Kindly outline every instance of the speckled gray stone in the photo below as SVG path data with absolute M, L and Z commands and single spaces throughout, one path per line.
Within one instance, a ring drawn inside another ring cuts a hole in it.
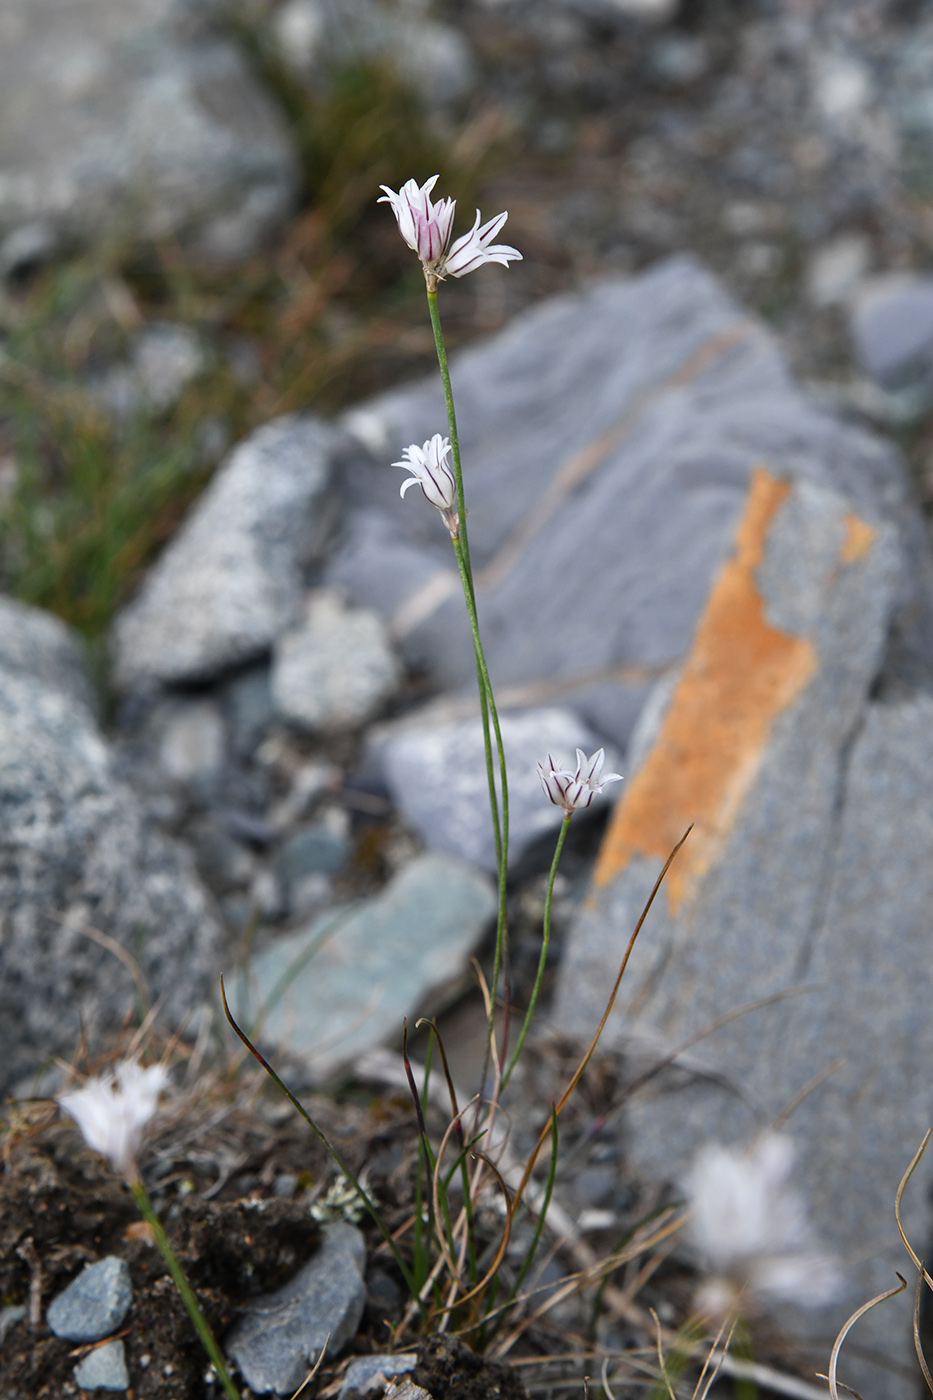
M 492 871 L 497 867 L 480 719 L 432 724 L 429 716 L 415 716 L 377 745 L 378 753 L 394 801 L 431 850 L 450 852 Z M 577 746 L 590 755 L 603 743 L 577 715 L 565 708 L 553 707 L 501 715 L 501 729 L 507 758 L 510 814 L 510 863 L 515 863 L 534 840 L 560 828 L 563 813 L 546 797 L 535 765 L 550 752 L 559 763 L 574 765 Z M 594 800 L 594 808 L 614 799 L 618 785 L 611 786 Z M 618 754 L 610 745 L 604 771 L 618 771 Z
M 71 696 L 86 706 L 92 713 L 96 712 L 96 697 L 90 676 L 86 647 L 79 635 L 53 614 L 15 599 L 0 595 L 0 670 L 8 674 L 18 674 L 34 678 Z
M 107 1336 L 121 1325 L 132 1303 L 132 1288 L 127 1261 L 115 1256 L 108 1256 L 96 1263 L 89 1265 L 60 1293 L 50 1302 L 46 1315 L 48 1324 L 55 1335 L 72 1342 L 96 1342 Z
M 84 1391 L 100 1390 L 123 1391 L 129 1389 L 130 1383 L 123 1340 L 117 1339 L 102 1346 L 96 1347 L 83 1358 L 74 1369 L 73 1374 L 76 1384 Z
M 318 419 L 287 416 L 270 422 L 238 446 L 221 467 L 143 583 L 139 593 L 117 617 L 113 630 L 114 680 L 121 687 L 204 680 L 263 654 L 299 617 L 303 593 L 302 570 L 313 563 L 323 543 L 329 520 L 325 500 L 333 435 Z
M 331 732 L 359 727 L 374 717 L 399 687 L 403 675 L 380 614 L 371 609 L 348 609 L 339 594 L 331 590 L 317 590 L 309 596 L 302 625 L 282 635 L 275 645 L 271 675 L 272 698 L 281 716 L 312 732 Z
M 277 939 L 251 961 L 244 989 L 241 983 L 239 1008 L 248 1022 L 259 1020 L 261 1041 L 289 1054 L 311 1080 L 327 1079 L 364 1050 L 400 1036 L 403 1018 L 435 1000 L 460 977 L 497 908 L 490 879 L 452 856 L 418 856 L 402 869 L 375 899 L 321 916 L 303 931 Z
M 386 1380 L 405 1374 L 413 1370 L 418 1361 L 417 1352 L 359 1357 L 351 1362 L 344 1375 L 339 1394 L 342 1400 L 351 1390 L 365 1394 L 371 1390 L 383 1393 Z
M 904 565 L 898 592 L 898 625 L 912 646 L 933 656 L 933 563 L 904 466 L 892 447 L 816 409 L 794 384 L 772 338 L 694 261 L 678 257 L 630 279 L 604 280 L 531 308 L 495 337 L 455 355 L 451 367 L 462 444 L 478 605 L 491 672 L 496 688 L 523 687 L 522 705 L 569 702 L 597 732 L 623 745 L 658 673 L 683 657 L 715 571 L 728 549 L 752 469 L 757 465 L 839 491 L 867 518 L 895 523 Z M 415 490 L 398 500 L 400 473 L 389 465 L 407 447 L 445 429 L 442 395 L 436 376 L 421 385 L 383 395 L 346 416 L 360 444 L 339 475 L 349 509 L 341 545 L 326 569 L 326 580 L 347 590 L 351 601 L 383 610 L 407 659 L 448 689 L 472 685 L 472 652 L 456 568 L 440 517 Z
M 0 240 L 48 252 L 80 239 L 127 233 L 186 241 L 210 258 L 229 260 L 249 255 L 287 216 L 299 188 L 298 164 L 286 126 L 234 41 L 193 22 L 193 9 L 165 0 L 4 0 L 0 77 Z
M 836 1306 L 785 1322 L 819 1356 L 854 1306 L 890 1285 L 902 1251 L 892 1213 L 897 1184 L 933 1115 L 933 1098 L 923 1070 L 933 1052 L 933 1024 L 929 1016 L 930 917 L 933 895 L 933 697 L 903 681 L 886 680 L 873 700 L 897 589 L 897 552 L 890 529 L 877 530 L 848 553 L 843 542 L 852 520 L 840 498 L 799 483 L 774 518 L 756 576 L 769 626 L 812 647 L 816 666 L 805 686 L 771 722 L 734 815 L 676 895 L 662 889 L 634 951 L 604 1038 L 626 1050 L 637 1073 L 723 1016 L 769 994 L 806 986 L 807 992 L 756 1009 L 716 1029 L 627 1101 L 631 1152 L 638 1169 L 676 1181 L 703 1142 L 748 1142 L 811 1084 L 786 1126 L 799 1144 L 798 1186 L 808 1195 L 815 1227 L 845 1261 L 850 1293 Z M 662 860 L 633 848 L 613 874 L 604 868 L 569 939 L 553 1011 L 556 1025 L 588 1039 L 601 1012 L 626 933 L 633 927 Z M 912 1364 L 909 1299 L 862 1318 L 858 1341 L 893 1364 Z M 927 1165 L 911 1184 L 905 1218 L 920 1255 L 928 1250 L 933 1227 L 925 1197 L 933 1166 Z M 866 1362 L 847 1377 L 864 1395 L 903 1395 L 903 1380 Z M 666 745 L 663 703 L 641 747 L 647 764 L 655 743 Z M 700 804 L 684 857 L 715 815 Z M 683 761 L 704 765 L 703 721 L 696 715 L 694 750 Z M 740 680 L 735 712 L 746 703 Z
M 367 1251 L 361 1231 L 343 1221 L 324 1225 L 321 1249 L 285 1286 L 269 1296 L 249 1300 L 225 1343 L 225 1350 L 253 1392 L 291 1395 L 303 1382 L 326 1343 L 328 1356 L 335 1356 L 355 1334 L 361 1320 L 365 1301 L 364 1265 Z
M 165 995 L 162 1016 L 172 1024 L 214 999 L 222 935 L 210 899 L 196 875 L 190 855 L 156 831 L 131 792 L 116 779 L 111 755 L 86 706 L 64 692 L 0 668 L 0 1048 L 0 1086 L 8 1089 L 55 1053 L 70 1058 L 84 1029 L 95 1046 L 114 1033 L 137 1003 L 138 991 L 125 965 L 84 931 L 88 925 L 112 938 L 136 958 L 153 1000 Z

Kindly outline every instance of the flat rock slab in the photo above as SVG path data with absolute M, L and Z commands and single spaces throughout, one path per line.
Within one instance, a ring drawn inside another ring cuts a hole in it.
M 269 1296 L 253 1299 L 244 1307 L 244 1315 L 227 1338 L 224 1348 L 253 1392 L 290 1395 L 301 1386 L 325 1345 L 329 1356 L 335 1356 L 355 1334 L 363 1314 L 366 1293 L 363 1272 L 367 1253 L 362 1233 L 349 1223 L 335 1222 L 324 1226 L 321 1249 L 285 1286 Z
M 299 619 L 303 595 L 303 571 L 319 555 L 329 523 L 326 498 L 333 434 L 312 417 L 287 416 L 270 422 L 238 446 L 217 473 L 145 580 L 136 598 L 118 615 L 113 628 L 114 682 L 120 687 L 203 681 L 268 652 L 275 640 Z
M 102 933 L 135 959 L 149 997 L 163 997 L 166 1020 L 175 1023 L 215 999 L 222 935 L 210 900 L 196 873 L 190 856 L 157 832 L 133 796 L 115 777 L 111 755 L 86 706 L 74 696 L 24 675 L 0 670 L 0 1084 L 7 1090 L 55 1054 L 70 1058 L 84 1032 L 96 1046 L 121 1025 L 141 994 L 127 965 L 93 936 Z
M 568 701 L 600 733 L 623 745 L 658 673 L 682 660 L 713 579 L 728 550 L 754 466 L 839 491 L 867 521 L 895 524 L 901 558 L 897 624 L 912 647 L 933 656 L 930 552 L 903 466 L 893 449 L 815 409 L 794 385 L 768 331 L 740 310 L 715 280 L 691 260 L 667 261 L 637 278 L 599 282 L 577 294 L 550 299 L 518 317 L 501 334 L 454 357 L 451 370 L 460 426 L 478 607 L 491 673 L 503 703 L 517 690 L 524 705 Z M 472 653 L 457 573 L 443 524 L 416 491 L 399 501 L 399 473 L 389 465 L 405 447 L 446 429 L 441 388 L 434 377 L 422 385 L 384 395 L 349 413 L 344 421 L 360 445 L 349 449 L 340 477 L 348 508 L 343 542 L 326 569 L 326 581 L 346 588 L 351 600 L 384 611 L 409 660 L 447 688 L 471 683 Z
M 716 577 L 681 674 L 655 709 L 653 734 L 642 735 L 640 764 L 626 782 L 606 837 L 584 912 L 570 935 L 554 1010 L 559 1026 L 588 1039 L 602 1011 L 619 959 L 665 857 L 691 821 L 695 826 L 668 876 L 636 946 L 605 1035 L 628 1052 L 637 1074 L 691 1040 L 688 1052 L 630 1099 L 632 1152 L 640 1168 L 677 1181 L 703 1143 L 750 1140 L 811 1084 L 787 1126 L 799 1141 L 801 1185 L 810 1197 L 815 1225 L 843 1257 L 870 1255 L 865 1267 L 851 1269 L 852 1296 L 809 1326 L 827 1344 L 854 1305 L 889 1286 L 900 1247 L 893 1221 L 893 1194 L 927 1123 L 933 1102 L 915 1073 L 933 1049 L 928 1013 L 929 912 L 932 906 L 933 697 L 917 694 L 886 704 L 868 701 L 880 668 L 899 581 L 895 530 L 865 521 L 834 493 L 756 472 L 731 554 Z M 910 1360 L 907 1331 L 876 1313 L 865 1319 L 858 1339 L 901 1361 Z M 883 1375 L 848 1377 L 863 1394 L 888 1395 Z M 911 1224 L 926 1245 L 922 1185 L 918 1180 Z M 769 996 L 772 1000 L 722 1024 L 720 1018 Z
M 241 1016 L 256 1025 L 259 1039 L 298 1060 L 312 1079 L 326 1079 L 361 1052 L 401 1035 L 402 1021 L 462 976 L 469 958 L 497 910 L 490 879 L 452 856 L 427 855 L 414 858 L 376 898 L 343 911 L 330 911 L 301 932 L 280 938 L 252 960 L 247 977 L 248 994 L 241 987 Z
M 483 734 L 480 719 L 440 722 L 423 713 L 393 729 L 375 745 L 393 800 L 431 850 L 450 852 L 491 871 L 497 867 L 490 806 Z M 573 711 L 558 706 L 502 715 L 500 723 L 507 762 L 510 815 L 509 860 L 514 864 L 535 840 L 560 829 L 563 814 L 545 795 L 536 767 L 550 752 L 558 762 L 574 768 L 577 747 L 590 754 L 602 743 Z M 614 769 L 619 756 L 611 750 L 604 765 L 607 771 Z M 602 805 L 616 795 L 611 791 L 597 796 L 593 806 Z
M 13 265 L 32 250 L 47 253 L 74 240 L 100 236 L 102 227 L 154 237 L 187 239 L 202 253 L 224 261 L 247 256 L 285 218 L 296 198 L 299 180 L 297 160 L 283 119 L 254 77 L 243 55 L 229 39 L 197 32 L 193 22 L 183 26 L 175 0 L 4 0 L 0 23 L 0 264 Z

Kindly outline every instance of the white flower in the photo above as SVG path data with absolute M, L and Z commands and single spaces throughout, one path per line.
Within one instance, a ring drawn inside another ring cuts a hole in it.
M 437 433 L 420 447 L 413 444 L 404 450 L 402 461 L 392 464 L 412 472 L 411 476 L 401 485 L 400 492 L 402 498 L 411 485 L 419 485 L 428 501 L 438 509 L 444 517 L 451 535 L 456 536 L 458 529 L 456 480 L 447 459 L 452 450 L 449 439 Z
M 481 227 L 478 209 L 473 229 L 450 244 L 456 204 L 450 198 L 432 204 L 430 195 L 439 176 L 435 175 L 420 188 L 413 179 L 406 182 L 398 193 L 383 185 L 379 187 L 385 192 L 378 202 L 389 202 L 393 210 L 403 239 L 421 260 L 429 287 L 436 288 L 437 281 L 447 275 L 459 277 L 487 263 L 507 265 L 510 260 L 521 260 L 522 255 L 513 247 L 491 243 L 507 220 L 507 212 L 501 213 Z
M 793 1142 L 785 1136 L 769 1135 L 749 1154 L 713 1145 L 701 1151 L 685 1184 L 693 1208 L 689 1227 L 692 1240 L 714 1277 L 701 1288 L 698 1300 L 701 1309 L 720 1318 L 737 1309 L 747 1293 L 791 1301 L 803 1306 L 817 1306 L 839 1296 L 841 1279 L 836 1263 L 817 1247 L 802 1198 L 789 1183 L 795 1155 Z
M 58 1103 L 77 1123 L 88 1145 L 109 1160 L 116 1170 L 127 1176 L 135 1173 L 135 1161 L 145 1128 L 156 1111 L 159 1095 L 169 1082 L 168 1071 L 160 1063 L 144 1070 L 134 1061 L 124 1061 L 117 1065 L 112 1074 L 91 1079 L 80 1089 L 59 1095 Z
M 614 773 L 602 775 L 601 771 L 605 756 L 604 749 L 600 748 L 589 759 L 578 747 L 576 751 L 577 765 L 573 771 L 558 768 L 551 755 L 547 754 L 547 767 L 539 762 L 537 770 L 546 794 L 553 804 L 561 807 L 568 816 L 574 811 L 588 808 L 594 796 L 610 783 L 622 780 L 622 776 Z

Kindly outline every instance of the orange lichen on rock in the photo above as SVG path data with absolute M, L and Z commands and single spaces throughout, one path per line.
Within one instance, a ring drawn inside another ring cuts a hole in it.
M 847 564 L 859 561 L 869 552 L 876 535 L 876 530 L 870 525 L 852 513 L 847 513 L 845 517 L 846 537 L 840 556 L 841 562 Z
M 745 511 L 737 529 L 734 552 L 723 565 L 714 584 L 691 651 L 653 748 L 626 787 L 605 839 L 594 876 L 596 888 L 613 881 L 636 853 L 665 859 L 691 822 L 695 828 L 666 878 L 670 911 L 676 913 L 714 862 L 729 833 L 758 768 L 774 720 L 793 703 L 817 669 L 817 656 L 813 644 L 770 624 L 754 572 L 762 562 L 769 527 L 791 488 L 789 482 L 757 467 L 752 478 Z M 847 541 L 862 536 L 850 528 Z

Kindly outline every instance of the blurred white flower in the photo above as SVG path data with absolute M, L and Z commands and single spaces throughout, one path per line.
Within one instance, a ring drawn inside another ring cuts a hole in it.
M 379 187 L 385 192 L 378 202 L 390 202 L 403 239 L 421 260 L 429 288 L 433 290 L 440 279 L 447 275 L 460 277 L 486 263 L 498 263 L 504 265 L 523 256 L 509 245 L 496 245 L 492 242 L 507 220 L 507 212 L 501 213 L 480 228 L 480 212 L 476 210 L 476 220 L 470 232 L 450 244 L 456 203 L 450 198 L 433 203 L 430 196 L 439 175 L 435 175 L 420 188 L 414 179 L 407 181 L 397 193 L 384 185 Z
M 403 498 L 410 485 L 419 485 L 428 501 L 442 513 L 452 536 L 457 536 L 459 525 L 457 511 L 456 480 L 447 459 L 452 451 L 449 439 L 436 434 L 420 447 L 412 445 L 404 450 L 402 461 L 392 464 L 412 472 L 411 476 L 401 485 L 400 494 Z
M 719 1319 L 747 1304 L 749 1293 L 813 1307 L 832 1301 L 841 1291 L 841 1276 L 836 1262 L 819 1248 L 802 1199 L 789 1182 L 795 1157 L 794 1145 L 787 1136 L 772 1135 L 763 1139 L 751 1153 L 710 1145 L 700 1153 L 685 1184 L 693 1208 L 689 1228 L 693 1242 L 713 1276 L 701 1288 L 697 1301 L 701 1310 Z
M 601 771 L 605 756 L 604 749 L 600 748 L 589 759 L 578 747 L 576 751 L 577 765 L 575 770 L 564 770 L 557 767 L 551 755 L 547 754 L 547 764 L 537 763 L 537 770 L 546 794 L 552 803 L 561 807 L 568 816 L 574 811 L 587 808 L 595 795 L 611 782 L 622 780 L 622 776 L 614 773 L 602 775 Z
M 135 1175 L 135 1161 L 145 1127 L 155 1114 L 159 1096 L 170 1080 L 167 1071 L 161 1063 L 144 1070 L 134 1061 L 124 1061 L 116 1066 L 113 1073 L 88 1080 L 81 1089 L 59 1095 L 58 1103 L 77 1123 L 88 1145 L 109 1160 L 114 1168 L 126 1177 Z

